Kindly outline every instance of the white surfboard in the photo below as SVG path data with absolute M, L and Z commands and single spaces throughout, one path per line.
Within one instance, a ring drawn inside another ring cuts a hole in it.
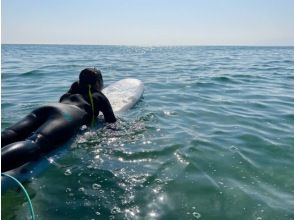
M 124 112 L 128 110 L 134 106 L 139 100 L 143 94 L 144 88 L 143 82 L 137 79 L 132 78 L 128 78 L 116 82 L 103 89 L 102 91 L 106 96 L 109 100 L 112 106 L 113 110 L 115 114 Z M 43 157 L 35 161 L 27 163 L 22 166 L 4 173 L 14 177 L 21 182 L 27 181 L 39 175 L 43 172 L 55 161 L 60 158 L 65 154 L 66 150 L 66 146 L 62 146 L 49 154 L 48 154 L 46 158 Z M 1 176 L 1 189 L 2 193 L 11 188 L 18 185 L 14 182 L 10 178 L 5 176 Z
M 137 79 L 131 78 L 127 78 L 114 83 L 107 87 L 102 91 L 106 96 L 109 100 L 112 106 L 114 112 L 117 113 L 123 112 L 129 109 L 135 105 L 141 97 L 143 93 L 144 89 L 144 85 L 143 82 Z

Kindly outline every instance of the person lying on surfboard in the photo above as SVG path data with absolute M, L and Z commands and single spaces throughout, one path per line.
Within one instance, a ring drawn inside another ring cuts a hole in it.
M 20 121 L 5 130 L 1 133 L 1 172 L 11 170 L 39 157 L 39 156 L 48 152 L 64 143 L 83 125 L 93 123 L 100 111 L 103 113 L 105 121 L 109 123 L 117 122 L 110 103 L 106 96 L 101 91 L 103 88 L 103 80 L 101 72 L 94 68 L 88 68 L 81 71 L 79 77 L 79 81 L 74 82 L 71 86 L 68 92 L 61 96 L 59 103 L 47 105 L 36 109 Z

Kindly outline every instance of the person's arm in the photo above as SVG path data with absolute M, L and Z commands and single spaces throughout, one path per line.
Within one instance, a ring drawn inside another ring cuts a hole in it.
M 72 94 L 76 93 L 78 89 L 79 84 L 77 80 L 76 82 L 73 83 L 70 88 L 67 92 L 68 93 L 63 94 L 60 98 L 59 102 L 62 102 L 63 99 L 71 95 Z
M 59 102 L 60 104 L 63 100 L 64 99 L 71 95 L 70 93 L 66 93 L 62 95 L 59 100 Z
M 116 118 L 113 112 L 111 105 L 109 101 L 105 95 L 101 93 L 96 93 L 95 95 L 98 101 L 98 109 L 103 113 L 105 121 L 109 123 L 113 123 L 116 122 Z

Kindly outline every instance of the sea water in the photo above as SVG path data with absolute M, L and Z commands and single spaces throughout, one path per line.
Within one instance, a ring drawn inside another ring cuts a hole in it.
M 76 135 L 67 147 L 67 153 L 50 166 L 43 173 L 24 184 L 30 195 L 38 219 L 166 219 L 170 220 L 175 219 L 294 219 L 294 47 L 148 47 L 102 46 L 46 45 L 2 45 L 2 103 L 2 130 L 11 125 L 39 106 L 58 101 L 60 97 L 78 77 L 79 72 L 85 67 L 95 67 L 101 69 L 106 85 L 128 77 L 138 78 L 145 83 L 145 91 L 143 97 L 134 108 L 123 114 L 117 115 L 119 121 L 114 125 L 106 125 L 100 117 L 94 129 L 85 128 Z M 2 193 L 2 219 L 28 219 L 30 215 L 23 195 L 20 191 L 13 190 Z

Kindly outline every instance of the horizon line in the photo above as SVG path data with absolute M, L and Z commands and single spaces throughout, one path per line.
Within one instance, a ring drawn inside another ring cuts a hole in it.
M 251 44 L 176 44 L 170 45 L 166 44 L 153 44 L 155 45 L 149 44 L 151 45 L 147 44 L 146 45 L 142 44 L 90 44 L 64 43 L 1 43 L 1 45 L 38 45 L 59 46 L 112 46 L 133 47 L 294 47 L 294 44 L 285 45 L 285 44 L 270 45 L 264 44 L 265 45 Z

